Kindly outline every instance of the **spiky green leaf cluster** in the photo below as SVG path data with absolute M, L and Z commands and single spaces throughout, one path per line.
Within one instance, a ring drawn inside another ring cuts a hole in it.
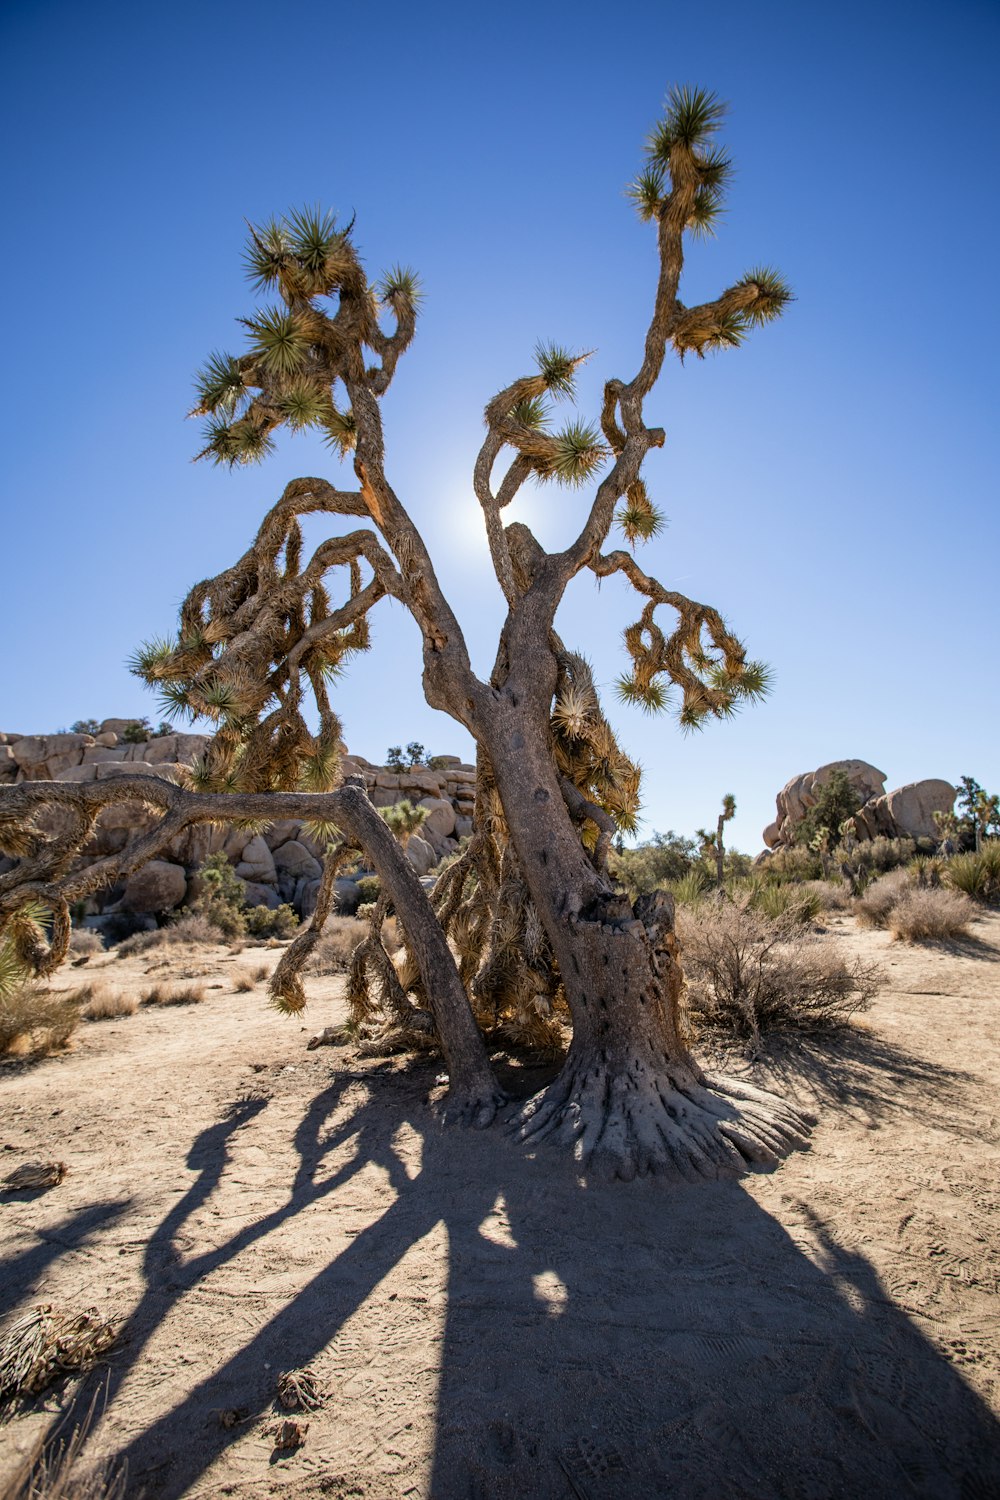
M 664 711 L 670 706 L 670 696 L 668 688 L 661 682 L 655 678 L 647 684 L 643 684 L 630 675 L 624 675 L 616 683 L 616 694 L 620 701 L 627 705 L 640 708 L 649 715 Z
M 306 379 L 299 379 L 287 388 L 279 402 L 279 408 L 291 428 L 297 430 L 308 426 L 325 424 L 331 417 L 331 402 L 327 389 Z
M 301 371 L 307 360 L 311 341 L 299 317 L 285 308 L 273 307 L 264 309 L 253 318 L 244 320 L 251 336 L 251 348 L 268 374 L 279 379 L 292 377 Z
M 327 445 L 334 448 L 343 456 L 355 447 L 357 439 L 357 429 L 356 420 L 353 410 L 342 412 L 333 404 L 322 423 L 325 428 L 324 441 Z
M 203 431 L 205 446 L 196 457 L 201 458 L 208 457 L 218 464 L 224 463 L 231 467 L 258 462 L 274 449 L 274 440 L 264 422 L 252 414 L 234 423 L 217 420 L 207 423 Z
M 754 288 L 756 292 L 755 300 L 744 309 L 743 315 L 747 326 L 759 326 L 778 317 L 793 298 L 793 294 L 784 278 L 773 268 L 759 265 L 747 272 L 735 285 L 741 288 Z
M 719 129 L 727 108 L 715 93 L 702 89 L 683 85 L 672 88 L 666 100 L 664 117 L 652 131 L 647 144 L 647 153 L 652 160 L 665 167 L 669 165 L 671 152 L 677 145 L 692 150 L 704 144 Z
M 569 424 L 560 431 L 552 435 L 554 446 L 549 455 L 536 466 L 541 478 L 553 478 L 561 483 L 575 486 L 582 485 L 594 476 L 606 459 L 608 450 L 597 428 L 578 421 Z
M 534 358 L 545 381 L 547 390 L 556 397 L 573 395 L 575 386 L 575 372 L 578 365 L 583 362 L 586 356 L 574 356 L 564 347 L 554 344 L 539 343 L 534 350 Z
M 534 431 L 544 431 L 548 423 L 550 414 L 545 401 L 539 397 L 525 399 L 519 402 L 511 409 L 510 416 L 512 420 Z
M 637 542 L 650 540 L 664 530 L 667 524 L 664 514 L 648 502 L 644 505 L 629 500 L 616 516 L 616 523 L 620 528 L 627 543 L 633 548 Z
M 219 412 L 230 418 L 248 394 L 239 364 L 231 355 L 215 351 L 196 374 L 196 388 L 198 399 L 194 414 L 213 414 Z
M 641 220 L 647 222 L 656 218 L 665 200 L 665 176 L 663 168 L 651 163 L 644 168 L 626 190 L 626 194 L 633 202 Z
M 126 664 L 131 673 L 142 678 L 148 683 L 160 681 L 167 670 L 177 648 L 177 640 L 167 637 L 157 637 L 142 643 L 127 657 Z
M 419 277 L 411 268 L 395 264 L 383 277 L 376 290 L 380 301 L 391 306 L 404 302 L 415 309 L 424 298 Z
M 248 277 L 256 291 L 278 286 L 286 299 L 298 295 L 310 296 L 332 293 L 354 261 L 347 248 L 349 230 L 338 232 L 334 215 L 316 208 L 294 210 L 281 220 L 272 218 L 262 225 L 250 225 L 250 236 L 244 256 Z

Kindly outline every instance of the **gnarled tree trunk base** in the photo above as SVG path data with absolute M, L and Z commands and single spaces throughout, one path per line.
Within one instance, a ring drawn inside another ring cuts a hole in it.
M 671 1064 L 634 1056 L 617 1068 L 602 1060 L 597 1049 L 572 1049 L 560 1077 L 520 1109 L 511 1122 L 518 1139 L 529 1144 L 551 1141 L 572 1148 L 574 1159 L 589 1177 L 628 1180 L 648 1174 L 686 1182 L 737 1178 L 749 1171 L 771 1170 L 792 1150 L 808 1148 L 808 1131 L 816 1119 L 796 1109 L 777 1096 L 723 1075 L 706 1078 L 684 1060 Z

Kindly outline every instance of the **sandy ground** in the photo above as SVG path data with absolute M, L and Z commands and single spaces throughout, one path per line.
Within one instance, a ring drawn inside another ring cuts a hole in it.
M 0 1429 L 6 1465 L 67 1407 L 77 1416 L 102 1391 L 90 1455 L 128 1459 L 130 1496 L 264 1495 L 495 1500 L 677 1495 L 682 1500 L 916 1496 L 934 1500 L 993 1500 L 1000 1492 L 1000 1240 L 998 1154 L 1000 1139 L 1000 916 L 989 916 L 961 946 L 908 948 L 837 918 L 829 940 L 884 962 L 888 981 L 862 1024 L 836 1043 L 785 1049 L 757 1072 L 820 1107 L 811 1150 L 740 1184 L 679 1189 L 648 1182 L 584 1189 L 556 1157 L 525 1158 L 502 1133 L 440 1133 L 426 1104 L 440 1064 L 353 1060 L 343 1049 L 304 1050 L 307 1036 L 341 1014 L 336 981 L 321 982 L 305 1028 L 266 1009 L 262 985 L 238 995 L 233 978 L 276 955 L 203 949 L 173 958 L 171 972 L 204 976 L 205 1001 L 82 1026 L 71 1052 L 36 1064 L 0 1068 L 0 1169 L 39 1156 L 66 1160 L 70 1172 L 55 1190 L 0 1200 L 0 1284 L 5 1311 L 43 1300 L 97 1308 L 122 1321 L 121 1343 L 103 1367 Z M 271 1434 L 279 1372 L 310 1364 L 325 1394 L 300 1448 L 280 1453 Z M 123 961 L 101 957 L 58 983 L 99 974 L 126 990 L 163 976 L 160 952 Z

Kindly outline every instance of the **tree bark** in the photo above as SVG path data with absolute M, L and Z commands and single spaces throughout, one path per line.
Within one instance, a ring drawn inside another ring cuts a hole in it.
M 688 1051 L 680 1025 L 681 974 L 672 899 L 661 892 L 631 904 L 593 867 L 560 792 L 544 730 L 540 727 L 531 690 L 522 697 L 511 682 L 497 692 L 484 737 L 515 852 L 557 961 L 573 1023 L 573 1040 L 558 1079 L 521 1109 L 513 1124 L 526 1143 L 552 1139 L 571 1146 L 576 1160 L 590 1175 L 625 1179 L 652 1173 L 689 1181 L 742 1175 L 748 1169 L 771 1168 L 792 1149 L 806 1146 L 809 1119 L 776 1097 L 725 1078 L 708 1079 Z

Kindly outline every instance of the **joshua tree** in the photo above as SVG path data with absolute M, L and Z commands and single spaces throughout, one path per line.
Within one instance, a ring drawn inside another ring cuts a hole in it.
M 716 869 L 716 883 L 718 891 L 722 892 L 724 884 L 724 863 L 725 859 L 724 836 L 724 825 L 734 817 L 736 810 L 735 796 L 726 793 L 722 800 L 722 810 L 718 818 L 716 831 L 710 833 L 703 829 L 696 829 L 696 835 L 700 841 L 702 857 L 707 858 L 714 858 Z
M 429 814 L 429 809 L 424 806 L 412 804 L 408 798 L 381 810 L 380 815 L 398 840 L 402 848 L 406 848 L 412 835 L 422 827 Z
M 512 1022 L 548 1037 L 560 1016 L 572 1024 L 572 1040 L 559 1077 L 515 1116 L 521 1139 L 557 1138 L 595 1173 L 718 1177 L 769 1164 L 804 1139 L 804 1119 L 780 1099 L 732 1080 L 705 1077 L 684 1043 L 678 1013 L 681 980 L 671 898 L 657 892 L 630 903 L 609 878 L 606 856 L 617 831 L 634 827 L 641 773 L 618 745 L 584 656 L 561 641 L 553 621 L 569 583 L 582 572 L 626 579 L 642 604 L 624 639 L 629 662 L 618 697 L 653 713 L 673 706 L 687 728 L 762 696 L 767 676 L 714 609 L 667 588 L 638 566 L 633 550 L 662 527 L 642 477 L 643 459 L 666 438 L 643 411 L 666 358 L 738 347 L 753 329 L 778 317 L 791 297 L 784 280 L 768 267 L 749 271 L 714 300 L 689 307 L 678 297 L 686 240 L 715 230 L 732 164 L 716 143 L 724 106 L 704 90 L 674 89 L 646 145 L 646 164 L 629 191 L 643 220 L 654 225 L 658 264 L 651 316 L 635 374 L 605 381 L 599 427 L 576 419 L 554 426 L 553 404 L 571 395 L 584 356 L 550 344 L 535 348 L 535 369 L 506 384 L 485 406 L 486 432 L 472 476 L 506 613 L 490 678 L 478 677 L 421 535 L 389 477 L 380 403 L 414 334 L 420 297 L 416 275 L 397 266 L 372 287 L 346 229 L 319 213 L 299 212 L 251 229 L 246 258 L 254 287 L 277 293 L 277 302 L 245 320 L 250 346 L 242 356 L 212 355 L 201 375 L 197 411 L 208 419 L 203 457 L 231 465 L 265 458 L 280 428 L 317 427 L 357 477 L 354 489 L 307 477 L 289 484 L 240 560 L 192 589 L 181 609 L 179 634 L 140 649 L 133 668 L 161 691 L 166 711 L 210 716 L 218 727 L 187 789 L 161 782 L 27 783 L 0 792 L 0 844 L 23 856 L 19 869 L 0 878 L 0 915 L 39 895 L 55 913 L 50 943 L 22 943 L 36 970 L 58 962 L 67 934 L 66 901 L 140 863 L 191 822 L 310 817 L 332 837 L 315 917 L 279 964 L 271 994 L 286 1011 L 303 1006 L 302 969 L 330 908 L 335 870 L 350 842 L 362 844 L 394 904 L 407 940 L 406 958 L 387 983 L 392 1026 L 416 1036 L 435 1029 L 448 1063 L 453 1113 L 485 1125 L 501 1103 L 480 1029 Z M 405 605 L 422 633 L 425 698 L 469 729 L 479 749 L 473 838 L 426 899 L 389 831 L 355 783 L 337 789 L 340 726 L 329 700 L 328 683 L 349 656 L 368 647 L 368 614 L 387 595 Z M 529 480 L 587 490 L 566 547 L 547 553 L 524 522 L 504 523 L 504 512 Z M 132 797 L 162 811 L 151 834 L 81 877 L 70 868 L 102 805 Z M 300 518 L 310 513 L 354 522 L 303 559 Z M 59 811 L 60 832 L 42 833 L 40 813 Z M 312 732 L 303 714 L 310 696 L 319 720 Z M 613 528 L 628 545 L 606 550 Z

